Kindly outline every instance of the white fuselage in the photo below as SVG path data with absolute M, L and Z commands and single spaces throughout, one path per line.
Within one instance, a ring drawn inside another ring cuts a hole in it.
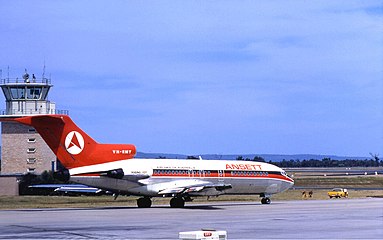
M 210 196 L 224 194 L 260 194 L 269 195 L 281 192 L 290 188 L 295 182 L 286 175 L 285 171 L 278 167 L 273 165 L 261 162 L 245 161 L 219 160 L 190 160 L 168 159 L 130 159 L 119 161 L 70 169 L 71 181 L 72 181 L 96 187 L 128 194 L 153 197 L 158 196 L 163 196 L 162 192 L 167 189 L 182 188 L 182 187 L 215 184 L 220 184 L 224 186 L 230 185 L 231 187 L 220 191 L 212 190 L 200 192 L 194 192 L 189 195 L 206 195 Z M 125 175 L 124 179 L 118 179 L 110 178 L 91 173 L 97 173 L 114 169 L 122 169 Z

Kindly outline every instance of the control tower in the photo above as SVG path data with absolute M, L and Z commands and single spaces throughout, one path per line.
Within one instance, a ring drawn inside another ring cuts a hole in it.
M 23 174 L 29 172 L 39 174 L 45 170 L 54 170 L 56 167 L 56 157 L 41 137 L 34 128 L 13 122 L 2 122 L 1 127 L 2 140 L 1 163 L 1 174 Z M 9 77 L 1 80 L 0 85 L 4 94 L 6 102 L 6 109 L 2 111 L 0 118 L 20 117 L 39 114 L 68 114 L 68 111 L 57 111 L 55 107 L 55 103 L 49 101 L 47 97 L 50 89 L 53 86 L 50 79 L 43 77 L 37 79 L 33 73 L 31 77 L 26 70 L 21 78 L 10 79 Z

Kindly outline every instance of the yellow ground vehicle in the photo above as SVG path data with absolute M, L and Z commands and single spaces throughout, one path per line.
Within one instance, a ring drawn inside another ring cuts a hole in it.
M 339 188 L 336 188 L 332 189 L 332 190 L 328 192 L 328 196 L 331 198 L 335 197 L 336 198 L 346 197 L 346 198 L 348 197 L 348 193 L 347 189 Z

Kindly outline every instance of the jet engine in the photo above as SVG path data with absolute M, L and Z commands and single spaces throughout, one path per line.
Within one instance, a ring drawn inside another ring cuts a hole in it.
M 111 170 L 106 173 L 106 176 L 112 178 L 118 179 L 122 179 L 124 176 L 124 172 L 121 168 L 119 169 Z

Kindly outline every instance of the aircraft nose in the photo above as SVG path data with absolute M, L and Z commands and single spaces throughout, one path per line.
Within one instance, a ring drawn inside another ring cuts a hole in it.
M 292 178 L 288 177 L 288 179 L 291 181 L 286 182 L 285 180 L 282 185 L 283 191 L 287 190 L 293 186 L 294 184 L 294 180 Z
M 291 188 L 294 184 L 294 180 L 292 178 L 290 184 L 289 182 L 290 186 Z
M 285 191 L 292 187 L 294 183 L 288 182 L 283 182 L 281 186 L 281 192 Z

